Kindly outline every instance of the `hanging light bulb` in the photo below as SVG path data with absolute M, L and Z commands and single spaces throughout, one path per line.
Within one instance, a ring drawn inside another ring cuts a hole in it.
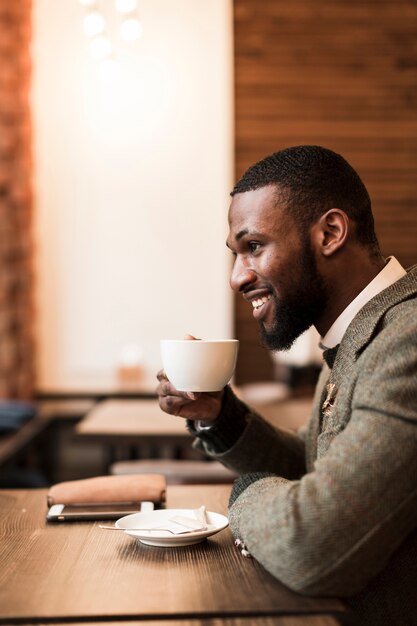
M 101 60 L 105 59 L 111 55 L 112 51 L 112 47 L 111 43 L 109 39 L 106 35 L 100 35 L 93 38 L 90 43 L 90 48 L 92 56 L 97 60 Z
M 140 38 L 142 34 L 143 30 L 142 24 L 140 22 L 137 18 L 132 17 L 125 19 L 122 23 L 121 28 L 121 32 L 122 38 L 126 41 L 134 41 Z
M 91 54 L 95 59 L 100 61 L 109 60 L 112 55 L 113 45 L 107 33 L 105 17 L 100 10 L 98 0 L 79 0 L 80 4 L 87 8 L 83 21 L 83 27 L 87 36 L 91 37 L 90 46 Z M 133 42 L 141 37 L 143 30 L 143 26 L 136 13 L 137 5 L 137 0 L 114 0 L 117 11 L 122 14 L 121 25 L 121 38 L 128 42 Z M 105 72 L 112 72 L 115 66 L 109 63 L 108 68 L 103 70 Z
M 105 25 L 105 21 L 103 16 L 100 12 L 96 11 L 92 11 L 85 16 L 83 22 L 84 29 L 85 33 L 89 36 L 95 36 L 103 32 Z
M 137 1 L 135 0 L 115 0 L 115 5 L 117 10 L 121 13 L 129 13 L 135 11 L 137 5 Z

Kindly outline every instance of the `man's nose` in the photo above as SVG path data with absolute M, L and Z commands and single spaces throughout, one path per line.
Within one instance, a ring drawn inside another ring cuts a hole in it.
M 231 288 L 235 291 L 242 291 L 252 283 L 256 281 L 257 276 L 255 271 L 247 265 L 244 261 L 237 258 L 234 263 L 231 274 L 230 281 Z

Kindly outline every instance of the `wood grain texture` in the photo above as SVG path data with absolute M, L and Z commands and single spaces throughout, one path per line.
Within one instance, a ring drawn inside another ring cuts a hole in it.
M 104 443 L 118 444 L 123 443 L 134 445 L 146 440 L 152 440 L 158 443 L 173 441 L 178 443 L 192 445 L 192 435 L 188 432 L 184 418 L 166 414 L 160 408 L 157 400 L 108 400 L 97 404 L 92 409 L 77 425 L 75 431 L 79 437 Z M 287 428 L 295 430 L 306 422 L 311 409 L 312 399 L 284 398 L 280 400 L 263 403 L 251 402 L 251 406 L 275 427 Z M 245 397 L 240 389 L 235 390 L 244 401 Z
M 178 619 L 239 618 L 255 616 L 266 617 L 285 615 L 326 615 L 343 611 L 343 606 L 336 600 L 307 598 L 291 592 L 271 576 L 254 560 L 243 558 L 234 547 L 229 528 L 196 546 L 166 549 L 146 546 L 122 533 L 101 530 L 95 522 L 45 524 L 46 492 L 42 490 L 0 491 L 0 623 L 10 623 L 17 620 L 29 622 L 33 620 L 53 622 L 68 619 L 75 622 L 84 620 L 167 619 L 174 616 Z M 205 503 L 208 509 L 225 513 L 231 487 L 217 486 L 177 486 L 169 488 L 167 506 L 193 508 Z
M 341 153 L 357 169 L 367 186 L 372 199 L 377 230 L 384 255 L 395 255 L 406 268 L 417 262 L 417 80 L 417 4 L 412 0 L 399 0 L 393 3 L 388 0 L 300 0 L 295 3 L 282 0 L 234 0 L 236 180 L 253 163 L 270 153 L 292 145 L 319 144 Z M 236 301 L 236 335 L 241 341 L 236 380 L 237 384 L 273 378 L 273 366 L 268 353 L 259 346 L 257 330 L 250 308 L 238 297 Z
M 0 261 L 1 265 L 0 280 L 0 398 L 32 398 L 35 375 L 35 354 L 36 346 L 33 320 L 35 312 L 34 295 L 34 269 L 33 261 L 34 247 L 32 227 L 33 206 L 32 169 L 32 137 L 30 103 L 31 81 L 31 36 L 32 0 L 23 0 L 19 2 L 0 1 Z
M 153 439 L 159 441 L 163 439 L 176 440 L 181 443 L 191 441 L 190 435 L 186 429 L 184 419 L 179 417 L 167 414 L 160 408 L 157 399 L 148 399 L 136 400 L 123 399 L 119 400 L 106 400 L 97 404 L 76 427 L 76 434 L 97 440 L 114 440 L 136 443 L 141 439 Z
M 234 618 L 192 619 L 146 620 L 142 621 L 129 620 L 130 626 L 340 626 L 340 622 L 335 617 L 327 615 L 305 615 L 301 616 L 265 617 Z M 108 621 L 102 622 L 98 621 L 94 621 L 95 626 L 126 626 L 126 621 Z M 75 626 L 85 626 L 85 622 L 70 622 Z M 60 622 L 54 623 L 48 622 L 48 626 L 55 626 Z M 24 622 L 27 626 L 29 622 Z

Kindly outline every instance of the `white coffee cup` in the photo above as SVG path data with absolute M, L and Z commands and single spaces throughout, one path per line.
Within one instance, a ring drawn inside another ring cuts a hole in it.
M 179 391 L 194 392 L 211 392 L 221 390 L 230 381 L 236 365 L 239 343 L 237 339 L 225 339 L 223 340 L 161 340 L 160 345 L 163 368 L 169 380 Z

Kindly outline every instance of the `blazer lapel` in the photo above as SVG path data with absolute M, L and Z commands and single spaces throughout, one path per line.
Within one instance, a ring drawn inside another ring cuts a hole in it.
M 353 352 L 356 355 L 362 351 L 371 340 L 381 319 L 387 312 L 391 308 L 403 301 L 417 294 L 417 264 L 408 270 L 408 274 L 370 300 L 358 313 L 348 328 L 340 345 L 344 348 L 349 347 L 349 352 Z
M 310 451 L 308 462 L 312 463 L 317 456 L 322 456 L 327 450 L 333 437 L 345 427 L 350 418 L 351 407 L 347 406 L 337 415 L 336 409 L 338 398 L 338 392 L 341 386 L 354 378 L 354 370 L 358 356 L 371 341 L 382 318 L 388 310 L 403 301 L 417 294 L 417 265 L 408 271 L 407 275 L 370 300 L 358 313 L 349 326 L 340 344 L 331 370 L 324 364 L 317 386 L 309 432 L 309 447 Z M 312 438 L 316 436 L 316 444 Z

